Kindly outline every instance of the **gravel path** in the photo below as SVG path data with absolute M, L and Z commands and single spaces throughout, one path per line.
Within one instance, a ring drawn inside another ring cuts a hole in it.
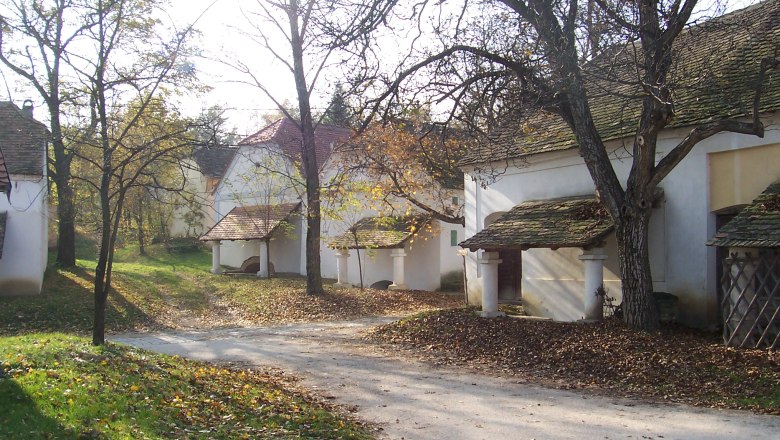
M 436 367 L 380 352 L 361 342 L 357 335 L 371 326 L 392 320 L 392 318 L 374 318 L 359 321 L 290 325 L 276 327 L 115 335 L 108 339 L 155 351 L 209 361 L 227 361 L 279 368 L 302 378 L 302 385 L 341 404 L 356 408 L 358 417 L 382 427 L 379 438 L 400 439 L 577 439 L 777 439 L 780 434 L 780 417 L 755 415 L 747 412 L 713 410 L 675 405 L 658 404 L 596 396 L 585 393 L 548 389 L 513 380 Z

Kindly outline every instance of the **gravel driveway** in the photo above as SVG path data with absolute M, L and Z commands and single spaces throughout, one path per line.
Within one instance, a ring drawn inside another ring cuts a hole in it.
M 510 379 L 492 377 L 446 368 L 435 367 L 399 356 L 388 356 L 362 343 L 356 336 L 363 330 L 393 318 L 375 318 L 358 321 L 293 325 L 261 328 L 114 335 L 108 339 L 155 351 L 209 361 L 229 361 L 280 368 L 302 378 L 301 384 L 325 396 L 332 396 L 337 403 L 356 407 L 358 416 L 381 427 L 379 438 L 402 439 L 740 439 L 780 439 L 780 417 L 755 415 L 747 412 L 714 410 L 594 396 L 586 393 L 547 389 Z

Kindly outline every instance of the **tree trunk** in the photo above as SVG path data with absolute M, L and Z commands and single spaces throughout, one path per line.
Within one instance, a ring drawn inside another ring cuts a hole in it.
M 105 342 L 105 318 L 107 299 L 107 293 L 103 292 L 102 283 L 96 283 L 94 294 L 94 316 L 92 340 L 92 344 L 96 346 L 103 345 Z
M 623 299 L 623 314 L 625 322 L 633 328 L 648 331 L 656 330 L 659 325 L 659 319 L 653 298 L 653 284 L 650 266 L 649 249 L 649 223 L 652 206 L 648 206 L 644 208 L 637 207 L 625 210 L 616 226 L 616 234 L 620 264 Z
M 306 260 L 307 294 L 319 294 L 324 291 L 322 283 L 321 271 L 320 248 L 321 217 L 320 196 L 319 167 L 316 156 L 315 140 L 310 101 L 310 93 L 306 81 L 306 72 L 303 62 L 303 43 L 298 15 L 299 11 L 297 0 L 291 0 L 287 12 L 290 23 L 291 38 L 290 42 L 293 56 L 293 70 L 301 117 L 300 126 L 302 133 L 302 167 L 306 183 L 307 217 Z
M 54 179 L 57 186 L 57 198 L 58 234 L 56 263 L 62 267 L 74 267 L 76 262 L 75 247 L 75 210 L 73 204 L 73 191 L 68 177 L 66 178 L 60 178 Z
M 76 265 L 75 244 L 75 213 L 71 180 L 71 167 L 72 155 L 66 151 L 59 119 L 59 107 L 58 101 L 49 106 L 50 111 L 52 138 L 52 148 L 54 155 L 54 159 L 51 164 L 54 171 L 52 178 L 57 188 L 57 196 L 58 234 L 56 263 L 62 267 L 72 267 Z
M 143 211 L 139 205 L 139 211 L 136 219 L 138 228 L 137 236 L 139 247 L 139 254 L 143 256 L 147 255 L 146 254 L 145 247 L 145 238 L 143 218 Z

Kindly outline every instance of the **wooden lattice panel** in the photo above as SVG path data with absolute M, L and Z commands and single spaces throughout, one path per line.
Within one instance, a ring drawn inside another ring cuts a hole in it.
M 772 250 L 741 255 L 733 254 L 724 260 L 724 267 L 722 283 L 722 303 L 724 322 L 724 341 L 726 345 L 750 348 L 767 348 L 776 349 L 780 344 L 780 251 Z

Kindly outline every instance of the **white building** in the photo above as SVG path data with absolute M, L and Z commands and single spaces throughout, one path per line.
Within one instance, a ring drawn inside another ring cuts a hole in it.
M 304 186 L 300 171 L 301 133 L 294 121 L 282 119 L 241 141 L 233 158 L 214 193 L 215 209 L 222 219 L 200 239 L 220 245 L 214 248 L 214 272 L 221 271 L 217 263 L 235 268 L 255 267 L 256 261 L 261 265 L 257 275 L 267 276 L 266 262 L 274 273 L 306 274 L 305 248 L 306 228 Z M 317 161 L 320 166 L 320 178 L 324 191 L 322 216 L 321 269 L 323 277 L 337 279 L 339 274 L 339 263 L 342 270 L 339 285 L 360 285 L 368 286 L 376 282 L 399 280 L 399 287 L 432 290 L 441 287 L 443 273 L 462 273 L 462 258 L 457 255 L 457 242 L 464 237 L 462 226 L 441 225 L 439 221 L 426 221 L 424 227 L 406 231 L 403 238 L 386 246 L 373 243 L 359 243 L 361 261 L 356 260 L 358 252 L 334 248 L 330 243 L 365 218 L 384 216 L 380 224 L 399 223 L 388 217 L 402 218 L 406 210 L 405 206 L 395 213 L 380 212 L 372 207 L 362 195 L 350 194 L 352 203 L 342 205 L 343 198 L 334 196 L 336 183 L 342 176 L 338 156 L 345 152 L 333 153 L 334 148 L 348 140 L 351 134 L 349 129 L 320 124 L 315 130 Z M 349 180 L 360 179 L 359 175 L 351 174 Z
M 592 294 L 603 282 L 609 296 L 622 300 L 616 244 L 610 220 L 599 212 L 593 181 L 574 143 L 570 131 L 557 116 L 547 115 L 533 121 L 533 137 L 516 136 L 509 147 L 472 152 L 461 163 L 465 173 L 466 223 L 467 272 L 469 300 L 493 315 L 499 301 L 521 299 L 529 314 L 567 321 L 588 318 L 599 307 Z M 703 328 L 720 324 L 719 268 L 725 252 L 705 246 L 722 225 L 772 183 L 780 179 L 780 78 L 776 69 L 766 78 L 761 110 L 766 135 L 762 137 L 723 132 L 699 143 L 660 185 L 663 190 L 656 201 L 650 224 L 650 251 L 654 290 L 673 294 L 678 300 L 678 320 L 689 325 Z M 661 134 L 656 157 L 660 158 L 689 134 L 691 127 L 714 118 L 749 116 L 754 87 L 747 79 L 756 77 L 758 53 L 770 53 L 778 47 L 777 14 L 780 2 L 773 0 L 729 16 L 741 16 L 753 26 L 751 37 L 736 35 L 735 44 L 713 54 L 718 58 L 719 85 L 696 84 L 695 92 L 678 90 L 692 95 L 678 96 L 675 122 Z M 625 183 L 632 163 L 631 150 L 636 121 L 630 118 L 630 106 L 616 106 L 601 97 L 590 104 L 618 177 Z M 709 55 L 711 47 L 721 41 L 698 33 L 685 49 Z M 692 66 L 679 65 L 677 71 L 684 72 Z M 697 58 L 685 56 L 683 63 Z M 490 170 L 506 170 L 497 175 Z
M 11 102 L 0 102 L 0 182 L 0 187 L 5 193 L 0 198 L 0 295 L 20 295 L 40 293 L 47 263 L 48 221 L 46 158 L 49 135 L 46 126 L 32 118 L 32 104 L 27 100 L 21 110 Z

